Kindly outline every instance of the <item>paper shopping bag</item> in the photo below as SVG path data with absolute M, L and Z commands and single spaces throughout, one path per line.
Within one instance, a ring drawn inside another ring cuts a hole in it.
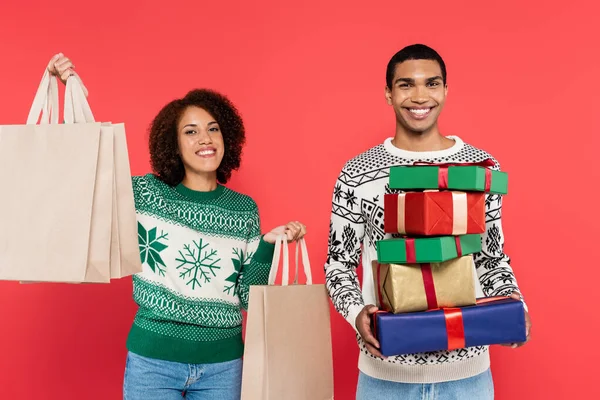
M 91 217 L 88 259 L 86 275 L 82 282 L 97 283 L 105 283 L 110 282 L 110 260 L 112 204 L 114 167 L 113 144 L 114 140 L 112 127 L 100 126 L 100 141 Z
M 103 233 L 110 232 L 107 242 L 102 235 L 103 254 L 109 254 L 110 278 L 122 278 L 142 271 L 137 234 L 137 224 L 126 137 L 124 124 L 102 123 L 102 138 L 110 140 L 113 146 L 111 156 L 112 166 L 110 178 L 105 183 L 110 189 L 110 195 L 102 199 L 102 206 L 97 209 L 95 202 L 93 215 L 101 215 L 104 221 L 113 222 L 107 226 L 103 223 L 97 225 L 92 220 L 92 232 L 99 228 Z M 78 76 L 77 79 L 70 78 L 67 82 L 67 94 L 72 94 L 72 98 L 66 96 L 65 109 L 70 110 L 72 105 L 73 122 L 80 123 L 88 123 L 93 122 L 94 118 L 84 93 L 83 86 Z
M 242 400 L 326 400 L 333 399 L 333 373 L 332 352 L 328 296 L 324 285 L 313 285 L 306 247 L 303 240 L 297 244 L 302 251 L 303 262 L 307 281 L 306 285 L 288 285 L 288 276 L 289 264 L 286 238 L 282 237 L 277 242 L 268 286 L 250 286 L 248 317 L 246 328 L 242 391 Z M 284 255 L 283 260 L 282 286 L 274 285 L 279 262 L 279 253 L 282 246 Z M 296 283 L 298 266 L 296 263 Z
M 114 164 L 113 195 L 112 201 L 113 205 L 112 231 L 113 235 L 111 246 L 111 278 L 121 278 L 142 272 L 137 229 L 137 222 L 127 144 L 124 124 L 113 124 L 114 134 Z
M 107 171 L 97 166 L 104 165 L 104 153 L 100 157 L 100 149 L 109 149 L 108 142 L 101 141 L 101 127 L 99 123 L 76 124 L 58 124 L 57 87 L 54 81 L 46 71 L 39 87 L 26 125 L 0 126 L 0 184 L 7 189 L 0 197 L 0 279 L 11 280 L 59 282 L 106 281 L 110 277 L 108 269 L 108 257 L 97 248 L 90 251 L 92 212 L 97 185 L 97 173 L 101 173 L 101 182 L 105 180 Z M 35 125 L 43 107 L 42 124 Z M 107 197 L 99 184 L 98 189 L 99 197 Z
M 123 144 L 125 131 L 122 124 L 98 123 L 94 121 L 79 78 L 69 78 L 65 95 L 64 124 L 58 124 L 58 97 L 56 81 L 46 72 L 35 97 L 28 119 L 28 124 L 23 126 L 0 126 L 0 183 L 16 188 L 17 196 L 0 198 L 0 226 L 12 228 L 0 234 L 0 279 L 27 282 L 106 283 L 113 279 L 141 271 L 139 254 L 136 261 L 131 255 L 132 242 L 135 214 L 126 148 Z M 16 163 L 25 167 L 12 172 L 3 166 Z M 123 176 L 124 170 L 128 176 L 130 196 Z M 122 235 L 115 227 L 123 219 Z M 24 250 L 34 254 L 30 257 L 22 257 Z M 41 125 L 35 125 L 41 112 Z M 113 257 L 116 245 L 119 257 Z M 119 186 L 125 200 L 120 200 Z

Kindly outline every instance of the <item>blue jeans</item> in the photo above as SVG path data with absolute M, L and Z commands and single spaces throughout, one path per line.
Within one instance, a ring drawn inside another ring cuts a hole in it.
M 123 390 L 123 400 L 179 400 L 186 399 L 195 400 L 199 399 L 224 400 L 239 400 L 241 395 L 242 359 L 220 363 L 208 364 L 189 364 L 166 361 L 148 358 L 129 352 L 127 357 Z
M 356 398 L 358 400 L 388 400 L 392 399 L 415 400 L 493 400 L 494 396 L 494 390 L 491 372 L 489 369 L 487 371 L 473 377 L 460 380 L 429 384 L 420 384 L 400 383 L 376 379 L 366 375 L 360 371 Z

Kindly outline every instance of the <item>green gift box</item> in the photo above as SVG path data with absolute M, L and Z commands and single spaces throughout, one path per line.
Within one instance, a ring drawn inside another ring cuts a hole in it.
M 508 193 L 508 177 L 507 173 L 493 170 L 480 166 L 445 166 L 441 165 L 439 166 L 398 166 L 390 168 L 389 185 L 391 189 L 412 190 L 433 189 L 444 190 L 446 189 L 464 191 L 474 191 L 485 192 L 504 195 Z
M 481 251 L 481 234 L 467 234 L 469 235 L 432 237 L 420 238 L 394 238 L 381 240 L 377 242 L 377 252 L 378 262 L 382 264 L 403 264 L 426 263 L 434 263 L 443 262 L 463 256 Z

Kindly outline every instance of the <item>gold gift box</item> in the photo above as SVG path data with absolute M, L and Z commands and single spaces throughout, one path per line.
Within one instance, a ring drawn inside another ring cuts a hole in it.
M 380 264 L 376 261 L 373 262 L 373 273 L 376 294 L 380 309 L 394 313 L 403 313 L 425 311 L 429 309 L 474 305 L 476 301 L 474 264 L 472 254 L 440 263 L 420 264 Z

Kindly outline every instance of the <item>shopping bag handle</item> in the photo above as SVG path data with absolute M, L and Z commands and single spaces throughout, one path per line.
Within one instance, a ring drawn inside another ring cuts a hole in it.
M 270 270 L 268 284 L 273 286 L 278 272 L 281 255 L 282 250 L 283 252 L 283 261 L 282 282 L 282 286 L 287 286 L 289 278 L 289 253 L 287 241 L 287 236 L 284 234 L 280 235 L 276 238 L 274 252 Z
M 59 110 L 58 105 L 59 101 L 58 96 L 58 86 L 56 77 L 52 76 L 46 68 L 39 85 L 27 118 L 27 124 L 37 124 L 41 112 L 42 116 L 39 124 L 46 124 L 50 123 L 54 124 L 58 123 L 58 118 Z
M 30 109 L 27 120 L 27 124 L 37 124 L 39 118 L 42 113 L 40 124 L 58 124 L 59 116 L 59 99 L 57 78 L 46 69 L 45 70 Z M 72 75 L 66 80 L 65 101 L 63 113 L 63 119 L 65 123 L 78 123 L 95 122 L 94 117 L 86 97 L 87 90 L 78 75 Z
M 65 96 L 64 117 L 65 123 L 90 123 L 95 122 L 95 120 L 89 104 L 86 97 L 86 94 L 83 83 L 78 75 L 72 75 L 67 80 L 66 85 Z
M 281 252 L 283 252 L 283 258 L 282 281 L 281 286 L 289 286 L 289 249 L 286 234 L 282 235 L 279 235 L 276 240 L 269 278 L 268 285 L 274 285 L 279 268 L 281 257 Z M 296 243 L 295 260 L 295 272 L 293 284 L 297 284 L 299 276 L 299 253 L 301 257 L 307 285 L 312 285 L 312 274 L 305 240 L 302 238 Z
M 295 273 L 294 284 L 298 284 L 299 274 L 299 253 L 301 253 L 302 262 L 304 271 L 306 278 L 306 285 L 312 285 L 312 274 L 311 269 L 306 243 L 304 238 L 300 238 L 296 244 L 295 257 Z

